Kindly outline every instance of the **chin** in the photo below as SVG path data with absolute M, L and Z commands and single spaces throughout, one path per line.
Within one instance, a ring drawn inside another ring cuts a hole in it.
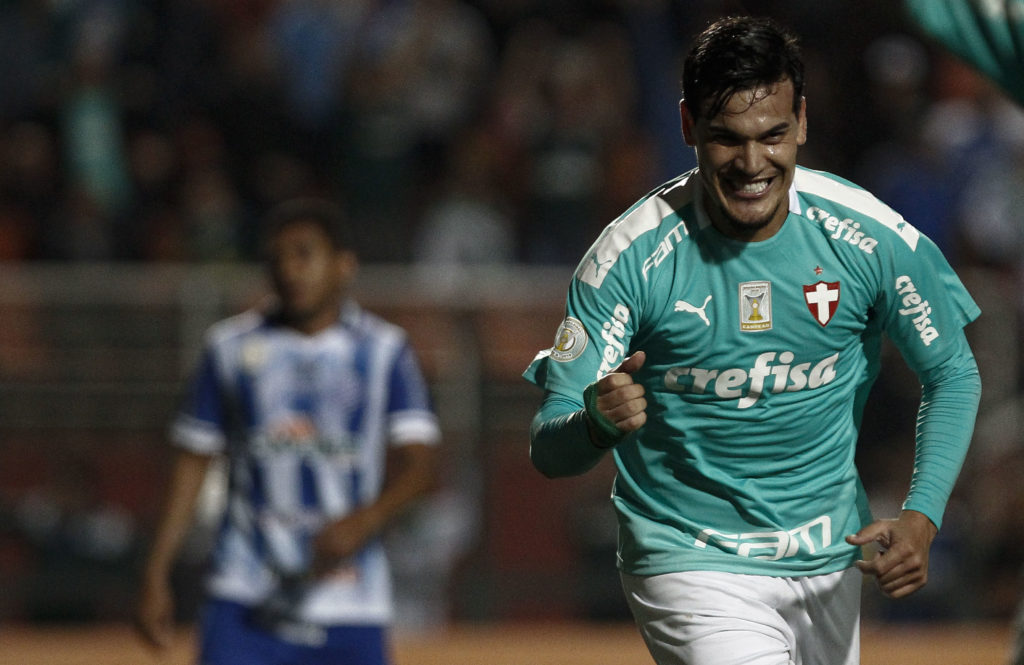
M 771 222 L 773 216 L 769 215 L 763 217 L 749 218 L 736 217 L 726 212 L 725 217 L 730 227 L 739 232 L 748 233 L 760 230 L 768 226 Z
M 293 306 L 283 308 L 283 314 L 289 322 L 300 322 L 310 318 L 309 312 L 305 309 Z
M 780 209 L 780 203 L 776 201 L 776 205 L 740 206 L 725 206 L 722 210 L 725 216 L 735 228 L 753 230 L 760 229 L 771 224 L 778 214 Z

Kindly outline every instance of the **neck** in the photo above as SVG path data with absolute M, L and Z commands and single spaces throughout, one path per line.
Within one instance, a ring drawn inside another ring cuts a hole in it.
M 337 322 L 340 316 L 341 309 L 340 304 L 313 312 L 305 313 L 283 313 L 283 323 L 297 331 L 306 335 L 315 335 L 329 328 Z
M 774 236 L 782 227 L 788 214 L 788 209 L 777 211 L 767 222 L 760 224 L 745 224 L 737 221 L 727 215 L 711 201 L 709 196 L 705 192 L 704 199 L 704 207 L 712 226 L 723 235 L 731 239 L 743 242 L 757 242 L 766 240 Z

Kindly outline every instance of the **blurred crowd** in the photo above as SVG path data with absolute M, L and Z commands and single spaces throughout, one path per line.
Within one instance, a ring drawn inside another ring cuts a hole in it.
M 601 227 L 650 188 L 694 164 L 678 133 L 678 78 L 684 47 L 709 19 L 729 10 L 771 13 L 802 34 L 808 63 L 811 139 L 801 161 L 839 173 L 874 189 L 951 252 L 965 242 L 986 260 L 1007 261 L 1016 255 L 1019 232 L 1006 222 L 1013 201 L 992 205 L 992 190 L 1014 192 L 1020 169 L 1006 171 L 996 159 L 1018 159 L 1024 134 L 1019 119 L 980 79 L 908 34 L 898 3 L 875 2 L 868 12 L 859 3 L 626 0 L 345 0 L 67 0 L 55 2 L 10 1 L 0 8 L 0 259 L 228 262 L 259 257 L 259 217 L 271 204 L 295 195 L 320 194 L 342 200 L 359 226 L 364 261 L 573 263 Z
M 843 175 L 874 192 L 940 245 L 981 303 L 986 323 L 976 325 L 985 391 L 977 444 L 937 546 L 936 565 L 956 567 L 950 580 L 970 580 L 977 595 L 972 606 L 949 607 L 951 589 L 938 584 L 905 612 L 1004 616 L 1013 605 L 1024 547 L 1024 494 L 1015 492 L 1024 464 L 1020 451 L 1020 263 L 1024 248 L 1024 114 L 981 77 L 917 35 L 894 2 L 591 0 L 13 0 L 0 6 L 0 261 L 219 262 L 260 258 L 260 217 L 273 204 L 298 195 L 324 195 L 342 202 L 358 227 L 363 261 L 457 267 L 490 263 L 571 266 L 603 226 L 654 186 L 696 164 L 678 129 L 679 74 L 686 44 L 710 19 L 731 12 L 769 13 L 802 36 L 808 72 L 809 139 L 799 163 Z M 916 386 L 897 373 L 879 384 L 880 417 L 867 423 L 862 454 L 865 481 L 886 498 L 906 490 L 886 484 L 903 477 L 917 402 Z

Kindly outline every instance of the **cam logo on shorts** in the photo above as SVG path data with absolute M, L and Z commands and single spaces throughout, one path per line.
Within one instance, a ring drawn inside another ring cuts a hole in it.
M 739 284 L 739 300 L 740 330 L 745 332 L 750 331 L 760 331 L 772 329 L 771 281 L 752 281 Z
M 833 282 L 819 281 L 811 285 L 803 285 L 804 298 L 809 310 L 819 324 L 823 327 L 827 325 L 837 310 L 840 297 L 840 285 L 839 281 Z
M 568 362 L 576 359 L 582 354 L 588 343 L 588 337 L 582 322 L 572 317 L 567 317 L 562 323 L 556 335 L 555 342 L 549 355 L 552 359 L 559 362 Z

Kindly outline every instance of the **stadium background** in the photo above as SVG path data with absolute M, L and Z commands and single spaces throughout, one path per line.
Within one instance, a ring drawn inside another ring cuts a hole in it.
M 975 441 L 933 553 L 931 584 L 911 600 L 892 604 L 865 586 L 866 634 L 887 638 L 890 650 L 930 642 L 942 655 L 928 662 L 984 663 L 1002 648 L 1017 596 L 1024 543 L 1019 349 L 1021 221 L 1024 217 L 1024 116 L 976 74 L 917 36 L 894 2 L 592 0 L 549 3 L 538 0 L 69 0 L 42 4 L 25 0 L 0 4 L 0 521 L 0 644 L 20 645 L 18 663 L 30 663 L 33 646 L 56 649 L 68 635 L 67 662 L 113 662 L 88 659 L 89 634 L 124 649 L 138 565 L 154 525 L 169 458 L 163 432 L 205 326 L 262 298 L 258 217 L 270 204 L 295 195 L 324 194 L 342 200 L 358 225 L 365 266 L 356 293 L 366 306 L 407 327 L 424 361 L 444 426 L 447 454 L 441 491 L 392 532 L 402 634 L 423 653 L 494 638 L 505 644 L 546 643 L 548 632 L 497 626 L 581 625 L 552 640 L 583 654 L 617 635 L 637 654 L 613 568 L 614 527 L 606 499 L 612 471 L 607 463 L 583 478 L 551 482 L 530 469 L 526 428 L 540 395 L 518 376 L 537 350 L 551 345 L 572 265 L 601 227 L 644 192 L 694 163 L 679 137 L 677 106 L 681 49 L 709 19 L 735 10 L 771 14 L 802 35 L 807 60 L 810 139 L 800 162 L 846 176 L 877 193 L 941 245 L 986 313 L 969 331 L 981 364 L 985 392 Z M 917 386 L 891 351 L 867 418 L 858 460 L 879 514 L 893 513 L 909 478 Z M 213 482 L 177 572 L 183 626 L 194 616 L 197 578 L 220 496 Z M 461 631 L 430 647 L 426 636 L 442 627 Z M 974 660 L 957 659 L 956 646 L 973 649 Z

